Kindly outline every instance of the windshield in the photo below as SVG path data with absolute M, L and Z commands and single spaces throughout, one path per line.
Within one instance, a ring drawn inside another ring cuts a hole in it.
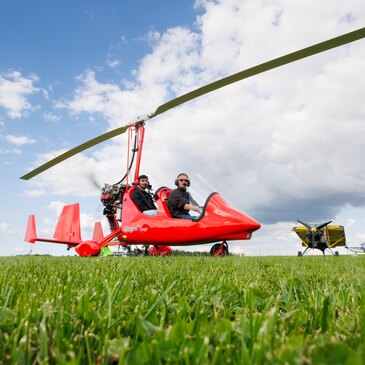
M 216 191 L 206 179 L 199 174 L 194 174 L 192 175 L 194 176 L 190 177 L 191 185 L 188 189 L 188 190 L 192 197 L 198 204 L 200 206 L 204 206 L 205 203 L 210 194 Z

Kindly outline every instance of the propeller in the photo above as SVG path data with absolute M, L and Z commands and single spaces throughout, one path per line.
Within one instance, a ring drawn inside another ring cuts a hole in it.
M 95 175 L 94 175 L 92 171 L 90 171 L 85 174 L 85 175 L 90 184 L 91 185 L 97 189 L 99 192 L 102 188 L 102 184 L 97 180 Z
M 318 241 L 324 232 L 322 229 L 333 221 L 329 221 L 318 225 L 313 225 L 297 220 L 298 222 L 307 228 L 307 232 L 306 235 L 309 241 L 311 242 L 312 246 L 312 247 L 316 247 L 316 237 Z
M 159 106 L 155 111 L 144 118 L 138 121 L 141 122 L 151 119 L 171 109 L 196 98 L 239 81 L 270 70 L 299 60 L 361 39 L 365 37 L 365 28 L 361 28 L 352 32 L 328 40 L 277 58 L 242 71 L 218 80 L 209 84 L 187 93 Z M 131 123 L 108 132 L 90 140 L 60 155 L 21 177 L 24 180 L 28 180 L 55 165 L 89 148 L 116 136 L 124 133 L 132 126 L 137 123 Z
M 318 231 L 319 230 L 323 228 L 332 222 L 333 221 L 329 221 L 327 222 L 322 224 L 316 227 Z
M 307 228 L 307 229 L 311 230 L 312 226 L 306 223 L 299 220 L 296 221 L 301 224 Z

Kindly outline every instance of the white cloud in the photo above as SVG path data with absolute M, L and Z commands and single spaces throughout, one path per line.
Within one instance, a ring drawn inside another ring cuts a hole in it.
M 38 81 L 38 77 L 34 75 L 30 75 L 28 78 L 23 76 L 20 72 L 14 71 L 9 73 L 0 75 L 0 107 L 4 108 L 9 116 L 12 118 L 19 118 L 29 111 L 33 110 L 34 108 L 29 101 L 28 97 L 33 94 L 39 92 L 39 89 L 33 85 Z
M 146 39 L 150 41 L 158 41 L 160 39 L 161 35 L 160 33 L 154 30 L 152 30 L 148 32 Z
M 57 107 L 69 109 L 72 113 L 76 114 L 84 112 L 93 113 L 103 113 L 109 118 L 113 118 L 116 114 L 120 114 L 120 108 L 117 102 L 120 97 L 121 92 L 118 85 L 106 84 L 99 83 L 95 78 L 95 73 L 92 71 L 88 71 L 78 77 L 81 85 L 76 89 L 74 98 L 70 101 L 64 101 L 59 103 Z
M 111 68 L 116 68 L 120 66 L 121 64 L 122 63 L 118 60 L 111 57 L 109 57 L 106 62 L 107 66 Z
M 36 143 L 36 140 L 33 139 L 26 136 L 7 135 L 6 134 L 5 138 L 7 141 L 13 144 L 17 145 L 32 144 Z
M 37 198 L 46 195 L 46 194 L 45 190 L 41 189 L 35 189 L 31 190 L 26 190 L 21 193 L 21 196 L 32 198 Z
M 7 223 L 3 222 L 1 222 L 0 225 L 0 233 L 9 233 L 9 227 Z
M 1 147 L 0 152 L 0 154 L 12 154 L 19 155 L 23 152 L 18 148 L 4 149 L 2 149 Z
M 57 214 L 58 217 L 61 214 L 63 207 L 65 204 L 64 202 L 60 201 L 51 201 L 48 206 L 49 209 Z
M 169 29 L 169 30 L 160 37 L 159 42 L 155 45 L 152 53 L 144 57 L 136 75 L 139 83 L 143 89 L 152 87 L 156 90 L 158 86 L 163 87 L 163 94 L 159 95 L 160 100 L 156 100 L 155 108 L 163 98 L 169 97 L 172 90 L 171 97 L 191 90 L 199 82 L 200 74 L 196 71 L 200 69 L 200 60 L 199 56 L 200 36 L 186 28 L 180 27 Z
M 45 121 L 53 123 L 58 123 L 60 121 L 61 117 L 53 113 L 49 112 L 45 112 L 44 114 L 43 112 L 43 117 Z

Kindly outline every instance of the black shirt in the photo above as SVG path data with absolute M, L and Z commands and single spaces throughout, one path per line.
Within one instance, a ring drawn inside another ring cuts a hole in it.
M 142 212 L 146 210 L 155 210 L 157 209 L 150 194 L 137 186 L 133 192 L 132 191 L 131 198 L 132 200 L 137 206 L 140 210 Z
M 189 193 L 185 189 L 179 188 L 173 190 L 172 191 L 167 202 L 167 205 L 170 211 L 172 217 L 177 218 L 178 218 L 182 215 L 189 215 L 189 210 L 186 210 L 183 208 L 185 204 L 190 204 L 191 197 Z

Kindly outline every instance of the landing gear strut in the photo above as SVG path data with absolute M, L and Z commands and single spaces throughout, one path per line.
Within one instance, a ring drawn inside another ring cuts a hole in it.
M 335 256 L 339 256 L 339 252 L 337 251 L 333 252 L 333 250 L 331 248 L 327 247 L 323 249 L 321 248 L 317 248 L 322 251 L 324 257 L 325 255 L 325 251 L 326 249 L 329 250 L 331 254 Z M 298 252 L 298 257 L 300 257 L 304 256 L 304 255 L 309 249 L 313 249 L 312 250 L 316 248 L 317 247 L 306 247 L 306 248 L 303 252 L 299 251 Z
M 220 245 L 219 243 L 214 245 L 213 245 L 210 251 L 210 255 L 215 257 L 216 256 L 225 256 L 229 255 L 228 246 L 227 242 L 225 241 L 223 241 Z

